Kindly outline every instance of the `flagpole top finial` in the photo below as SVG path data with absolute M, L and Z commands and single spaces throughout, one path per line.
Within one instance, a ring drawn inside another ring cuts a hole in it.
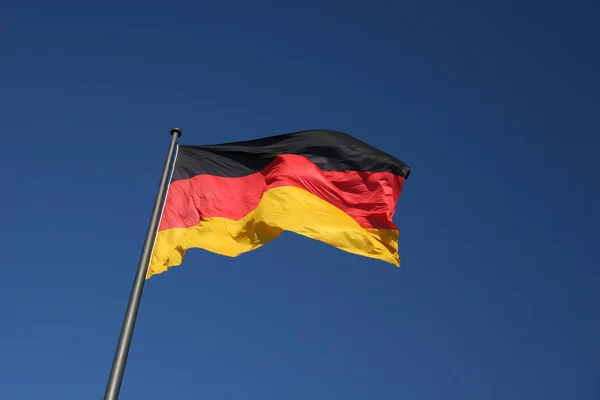
M 170 132 L 172 136 L 173 135 L 176 134 L 177 134 L 179 138 L 180 137 L 182 136 L 182 131 L 178 128 L 172 128 Z

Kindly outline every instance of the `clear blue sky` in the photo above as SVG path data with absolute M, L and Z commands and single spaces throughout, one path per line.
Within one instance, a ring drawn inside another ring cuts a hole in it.
M 598 263 L 600 106 L 598 7 L 578 2 L 487 1 L 293 2 L 46 2 L 5 2 L 0 13 L 0 175 L 2 204 L 0 303 L 0 399 L 96 399 L 103 394 L 172 127 L 183 128 L 183 144 L 206 144 L 316 128 L 341 129 L 393 154 L 413 167 L 394 218 L 401 231 L 402 268 L 345 253 L 289 233 L 255 252 L 231 260 L 199 250 L 190 252 L 183 265 L 147 282 L 122 390 L 121 399 L 402 399 L 419 400 L 600 399 L 600 300 Z

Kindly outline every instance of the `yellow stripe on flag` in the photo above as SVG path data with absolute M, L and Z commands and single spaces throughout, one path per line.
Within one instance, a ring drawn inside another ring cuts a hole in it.
M 206 218 L 197 225 L 189 228 L 173 228 L 159 231 L 146 278 L 164 272 L 170 267 L 180 265 L 187 250 L 193 248 L 200 248 L 221 255 L 234 257 L 257 248 L 277 238 L 284 229 L 328 244 L 345 251 L 359 255 L 383 260 L 399 267 L 398 244 L 399 233 L 395 230 L 385 229 L 364 229 L 350 216 L 338 208 L 303 189 L 290 186 L 283 186 L 271 189 L 264 193 L 260 202 L 254 210 L 238 221 L 217 217 Z

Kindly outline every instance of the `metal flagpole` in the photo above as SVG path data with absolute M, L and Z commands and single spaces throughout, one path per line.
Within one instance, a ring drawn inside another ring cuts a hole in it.
M 173 128 L 170 132 L 172 136 L 161 179 L 143 246 L 135 278 L 131 292 L 114 358 L 112 367 L 105 393 L 104 400 L 116 400 L 118 399 L 125 367 L 141 298 L 157 232 L 161 217 L 163 205 L 165 200 L 170 178 L 170 173 L 177 148 L 178 139 L 182 133 L 179 128 Z

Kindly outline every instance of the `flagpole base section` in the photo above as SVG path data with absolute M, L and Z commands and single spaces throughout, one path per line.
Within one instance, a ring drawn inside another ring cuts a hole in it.
M 170 132 L 172 136 L 176 134 L 177 134 L 179 138 L 180 137 L 182 136 L 182 131 L 178 128 L 172 128 Z

